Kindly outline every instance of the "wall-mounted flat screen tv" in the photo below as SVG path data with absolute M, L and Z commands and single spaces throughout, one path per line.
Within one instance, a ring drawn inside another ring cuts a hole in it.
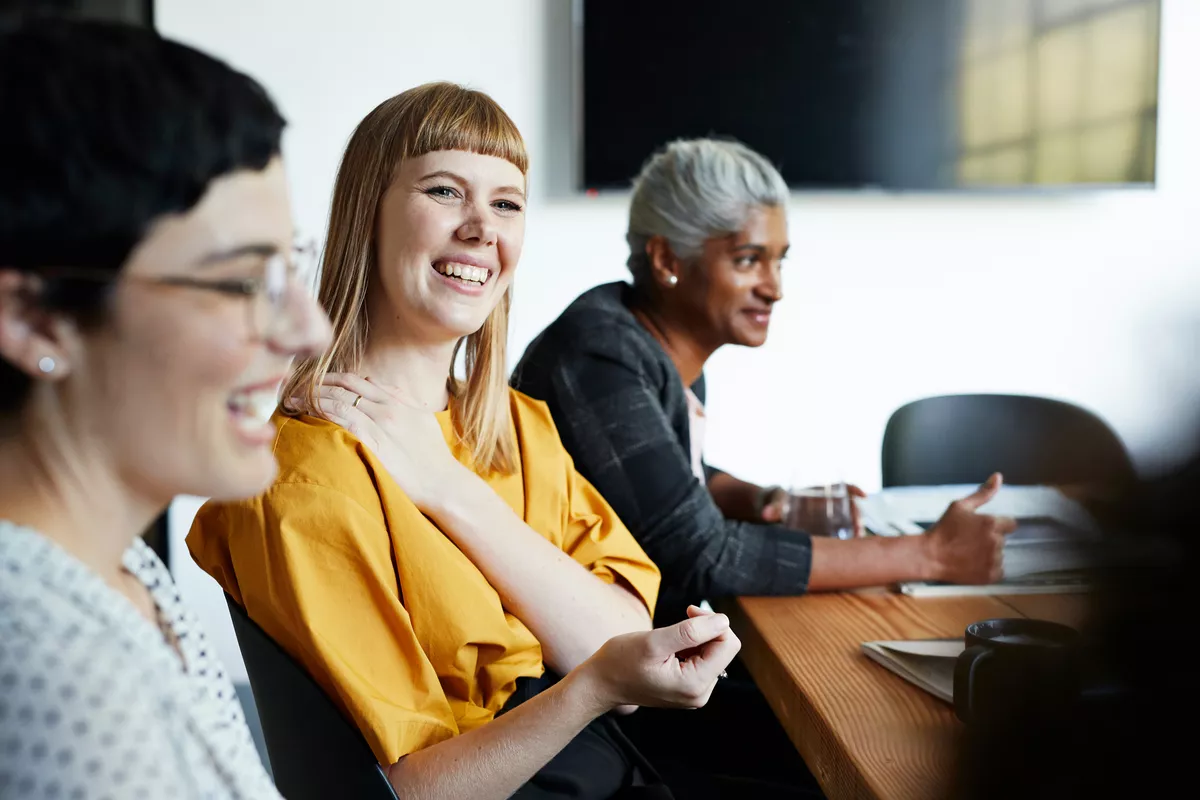
M 1160 24 L 1160 0 L 577 0 L 582 47 L 582 189 L 625 187 L 650 153 L 674 138 L 713 135 L 739 139 L 772 159 L 795 190 L 849 190 L 864 188 L 924 190 L 1155 184 Z

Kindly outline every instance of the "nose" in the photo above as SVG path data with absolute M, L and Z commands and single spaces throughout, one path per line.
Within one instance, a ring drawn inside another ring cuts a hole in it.
M 327 314 L 307 287 L 297 280 L 291 280 L 286 291 L 284 302 L 284 313 L 279 316 L 279 323 L 273 327 L 266 338 L 267 346 L 275 353 L 288 357 L 308 358 L 318 356 L 327 349 L 331 342 L 332 328 Z
M 774 303 L 783 299 L 782 282 L 782 265 L 780 261 L 774 261 L 767 265 L 762 279 L 756 287 L 756 292 L 761 299 L 770 303 Z
M 498 232 L 490 213 L 490 206 L 478 201 L 465 205 L 465 218 L 455 233 L 460 241 L 469 242 L 484 246 L 493 246 L 497 244 L 498 238 Z

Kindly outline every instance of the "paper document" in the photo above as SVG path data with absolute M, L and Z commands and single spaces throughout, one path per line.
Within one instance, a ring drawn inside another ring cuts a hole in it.
M 901 593 L 913 597 L 940 597 L 982 595 L 1063 594 L 1091 592 L 1095 587 L 1095 582 L 1085 570 L 1072 570 L 1056 573 L 1042 573 L 1021 579 L 1006 580 L 996 584 L 970 585 L 918 581 L 902 583 L 897 587 Z
M 864 653 L 879 664 L 924 690 L 949 703 L 953 702 L 954 671 L 957 658 L 965 648 L 963 638 L 951 639 L 886 641 L 864 642 L 861 647 Z

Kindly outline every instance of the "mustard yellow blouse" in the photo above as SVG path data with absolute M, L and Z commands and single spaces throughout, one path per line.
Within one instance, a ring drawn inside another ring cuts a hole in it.
M 506 611 L 495 589 L 448 537 L 417 509 L 370 451 L 346 430 L 318 418 L 277 416 L 276 454 L 281 473 L 263 496 L 247 501 L 205 504 L 186 539 L 193 558 L 278 642 L 300 662 L 361 729 L 381 764 L 392 764 L 404 755 L 489 722 L 511 695 L 518 677 L 539 677 L 543 672 L 541 645 L 521 621 Z M 575 471 L 544 404 L 512 390 L 510 401 L 520 463 L 514 475 L 488 477 L 489 486 L 531 527 L 607 583 L 620 579 L 653 611 L 660 574 L 598 492 Z M 469 466 L 471 458 L 454 433 L 449 411 L 437 415 L 454 456 Z

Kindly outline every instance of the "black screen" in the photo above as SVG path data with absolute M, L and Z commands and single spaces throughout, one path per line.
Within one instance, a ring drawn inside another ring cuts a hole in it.
M 769 157 L 795 188 L 834 189 L 869 187 L 928 189 L 955 187 L 1154 183 L 1157 106 L 1159 1 L 1152 0 L 585 0 L 583 7 L 584 188 L 625 187 L 651 152 L 675 138 L 711 135 L 736 138 Z

